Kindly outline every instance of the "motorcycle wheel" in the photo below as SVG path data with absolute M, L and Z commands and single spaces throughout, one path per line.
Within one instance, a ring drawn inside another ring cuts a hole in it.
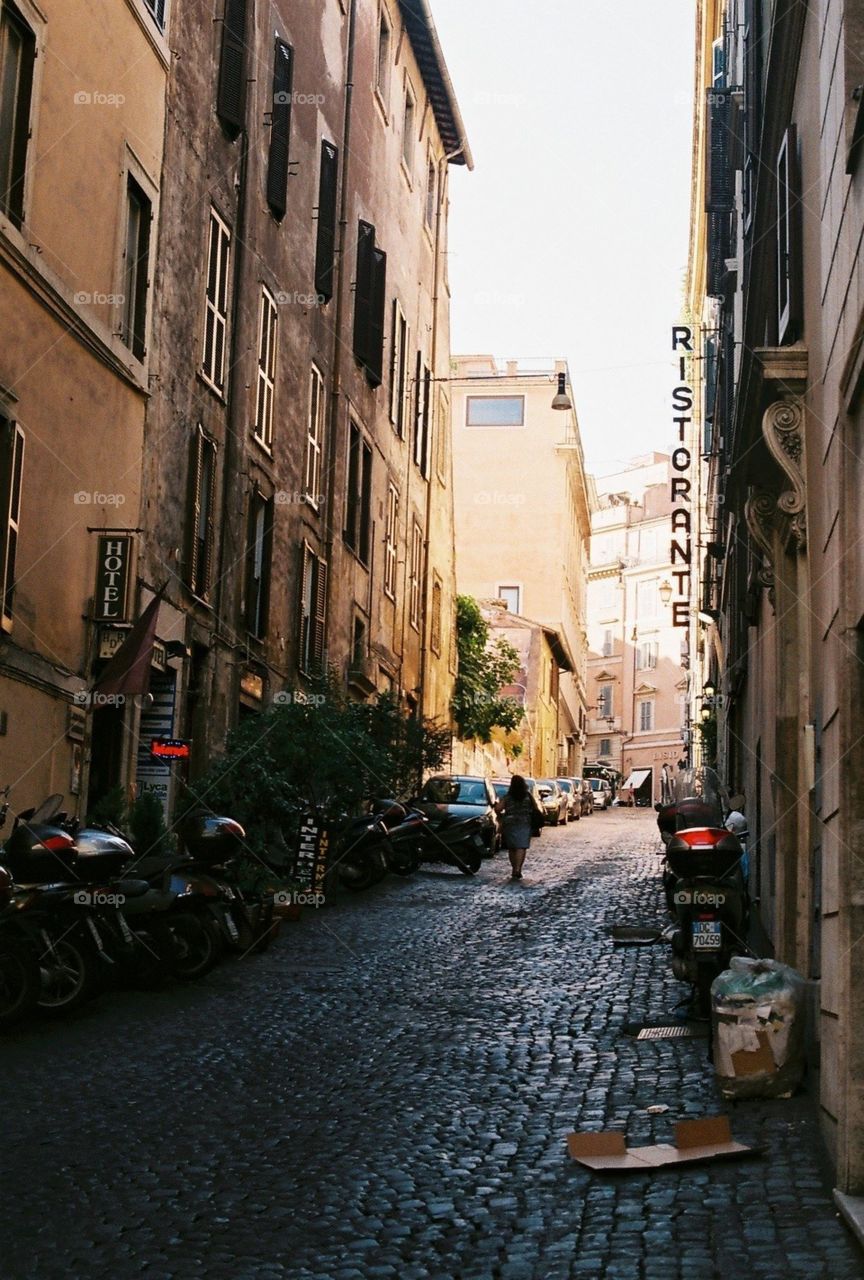
M 699 1018 L 711 1019 L 711 986 L 716 975 L 714 970 L 703 965 L 697 969 L 697 980 L 694 986 L 694 1011 Z
M 39 1010 L 48 1016 L 59 1016 L 80 1006 L 98 992 L 101 976 L 98 959 L 92 947 L 68 935 L 58 940 L 53 940 L 50 948 L 39 957 L 40 989 L 36 1002 Z
M 167 922 L 161 918 L 151 917 L 134 929 L 137 943 L 135 955 L 131 962 L 131 980 L 133 986 L 143 989 L 157 989 L 162 986 L 173 972 L 177 953 L 175 938 Z
M 370 861 L 359 864 L 344 865 L 340 867 L 340 883 L 343 888 L 353 892 L 359 892 L 370 888 L 381 880 L 383 876 L 379 868 Z
M 177 912 L 167 922 L 174 944 L 174 954 L 171 966 L 173 974 L 181 980 L 194 980 L 210 972 L 219 959 L 220 949 L 215 930 L 200 916 L 192 912 Z
M 11 939 L 2 939 L 0 943 L 0 1028 L 13 1025 L 35 1006 L 40 990 L 40 971 L 35 956 L 28 947 Z
M 482 854 L 473 851 L 463 855 L 454 855 L 455 862 L 459 870 L 467 876 L 473 876 L 479 871 L 482 864 Z

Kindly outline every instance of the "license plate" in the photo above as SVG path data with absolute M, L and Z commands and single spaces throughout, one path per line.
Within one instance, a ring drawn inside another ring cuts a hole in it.
M 722 945 L 722 926 L 720 921 L 695 921 L 693 925 L 693 951 L 700 951 L 719 950 Z

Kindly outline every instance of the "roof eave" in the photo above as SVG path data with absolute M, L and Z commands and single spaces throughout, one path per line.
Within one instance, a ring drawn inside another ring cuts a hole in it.
M 432 16 L 428 0 L 398 0 L 400 12 L 428 93 L 436 120 L 450 163 L 465 165 L 470 171 L 474 168 L 473 158 L 458 103 Z

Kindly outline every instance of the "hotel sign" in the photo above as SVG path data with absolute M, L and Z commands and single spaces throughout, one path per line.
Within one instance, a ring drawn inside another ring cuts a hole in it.
M 98 622 L 120 622 L 125 620 L 132 554 L 132 537 L 124 535 L 101 535 L 98 540 L 98 553 L 96 587 L 94 599 L 94 619 Z
M 672 454 L 671 463 L 670 497 L 672 502 L 670 556 L 673 583 L 672 618 L 673 627 L 689 628 L 691 599 L 693 486 L 692 475 L 692 455 L 688 443 L 694 400 L 694 392 L 688 380 L 687 357 L 693 355 L 693 330 L 690 326 L 676 325 L 672 327 L 672 348 L 678 359 L 678 381 L 672 392 L 673 418 L 678 443 Z

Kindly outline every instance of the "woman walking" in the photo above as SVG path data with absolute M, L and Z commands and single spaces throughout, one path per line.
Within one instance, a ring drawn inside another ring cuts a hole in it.
M 531 839 L 534 821 L 534 809 L 525 779 L 520 775 L 513 775 L 508 792 L 498 803 L 497 808 L 502 817 L 502 827 L 503 841 L 508 850 L 512 871 L 511 879 L 516 880 L 522 879 L 522 869 Z

